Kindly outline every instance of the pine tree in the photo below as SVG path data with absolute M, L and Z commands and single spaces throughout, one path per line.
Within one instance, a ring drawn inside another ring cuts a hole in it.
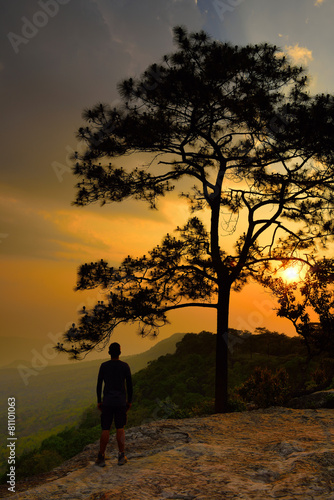
M 121 323 L 138 322 L 143 335 L 156 333 L 167 321 L 168 312 L 179 308 L 198 307 L 215 309 L 217 313 L 216 378 L 216 412 L 227 411 L 227 383 L 229 304 L 231 289 L 240 290 L 248 280 L 281 259 L 292 259 L 301 252 L 314 252 L 316 243 L 324 243 L 332 236 L 334 101 L 332 96 L 311 96 L 307 90 L 307 77 L 303 68 L 294 66 L 278 48 L 266 43 L 241 47 L 213 40 L 204 32 L 189 34 L 185 28 L 175 27 L 174 32 L 176 51 L 157 64 L 153 64 L 138 78 L 131 78 L 119 83 L 121 103 L 116 109 L 101 103 L 83 112 L 87 125 L 79 129 L 78 136 L 86 145 L 84 153 L 76 155 L 74 173 L 79 179 L 75 205 L 83 206 L 96 202 L 104 203 L 119 202 L 129 198 L 146 201 L 152 209 L 157 209 L 159 197 L 167 195 L 184 179 L 189 179 L 189 191 L 180 193 L 190 203 L 191 217 L 187 223 L 169 235 L 147 255 L 138 258 L 127 256 L 117 270 L 102 261 L 81 265 L 78 276 L 78 290 L 101 287 L 106 291 L 106 298 L 89 311 L 84 310 L 79 322 L 64 334 L 64 342 L 57 347 L 75 357 L 107 342 L 114 329 Z M 111 163 L 116 159 L 140 156 L 150 154 L 149 164 L 131 169 Z M 225 247 L 221 235 L 223 230 L 230 235 L 231 245 Z M 209 214 L 210 223 L 206 228 L 200 214 Z

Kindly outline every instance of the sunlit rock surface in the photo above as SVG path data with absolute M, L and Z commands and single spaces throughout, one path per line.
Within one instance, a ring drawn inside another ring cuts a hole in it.
M 121 467 L 117 465 L 115 443 L 111 441 L 108 451 L 110 458 L 105 469 L 93 465 L 99 444 L 90 445 L 85 451 L 45 477 L 42 483 L 26 491 L 13 494 L 5 498 L 25 500 L 48 499 L 126 500 L 169 499 L 197 500 L 226 499 L 267 499 L 276 498 L 286 500 L 334 499 L 334 413 L 332 409 L 303 409 L 272 408 L 264 410 L 218 415 L 202 418 L 156 421 L 126 431 L 128 463 Z

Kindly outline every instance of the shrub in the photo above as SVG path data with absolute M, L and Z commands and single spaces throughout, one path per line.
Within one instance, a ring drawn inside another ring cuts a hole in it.
M 16 479 L 19 480 L 30 476 L 44 473 L 49 471 L 63 462 L 63 457 L 56 451 L 44 449 L 28 453 L 23 455 L 17 460 L 16 471 Z
M 249 403 L 254 403 L 256 406 L 264 408 L 283 404 L 288 398 L 290 393 L 290 389 L 288 375 L 284 368 L 280 368 L 274 373 L 267 368 L 256 367 L 253 373 L 235 392 L 240 395 L 243 400 Z
M 318 367 L 311 373 L 311 377 L 314 382 L 316 387 L 319 386 L 321 386 L 326 383 L 328 379 L 325 369 Z
M 234 392 L 229 396 L 228 403 L 228 412 L 239 412 L 246 411 L 247 409 L 245 401 L 241 398 L 240 394 L 236 391 L 232 391 Z
M 200 417 L 213 414 L 215 413 L 215 403 L 213 398 L 209 398 L 211 399 L 206 399 L 198 403 L 192 408 L 192 412 L 193 416 L 197 416 Z

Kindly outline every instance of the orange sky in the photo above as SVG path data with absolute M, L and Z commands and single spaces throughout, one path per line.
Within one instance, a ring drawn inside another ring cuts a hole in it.
M 82 306 L 91 307 L 99 300 L 103 300 L 103 296 L 98 291 L 74 292 L 73 288 L 76 281 L 76 267 L 72 261 L 65 262 L 60 260 L 22 260 L 8 258 L 1 266 L 2 280 L 7 293 L 2 296 L 2 322 L 7 325 L 3 332 L 5 336 L 18 336 L 45 339 L 46 343 L 50 343 L 50 333 L 59 338 L 61 332 L 77 320 L 77 312 Z M 287 320 L 277 318 L 274 311 L 275 303 L 269 294 L 262 288 L 252 283 L 239 293 L 232 293 L 231 306 L 231 327 L 239 329 L 254 331 L 256 327 L 264 327 L 288 334 L 294 334 L 294 330 Z M 171 312 L 169 316 L 171 324 L 161 329 L 157 341 L 177 332 L 198 332 L 204 330 L 215 332 L 216 319 L 214 311 L 198 308 L 188 310 Z M 133 354 L 150 348 L 156 341 L 138 338 L 136 325 L 121 328 L 114 333 L 113 340 L 121 343 L 123 347 L 123 355 Z
M 127 254 L 139 256 L 158 244 L 163 236 L 185 222 L 189 215 L 186 206 L 174 193 L 160 201 L 158 212 L 152 212 L 142 203 L 131 201 L 101 208 L 97 205 L 80 209 L 70 205 L 75 196 L 75 180 L 70 172 L 70 154 L 79 147 L 75 134 L 81 123 L 82 110 L 101 101 L 116 105 L 118 101 L 116 85 L 123 78 L 140 74 L 147 66 L 173 50 L 171 28 L 177 24 L 185 24 L 190 31 L 203 29 L 220 40 L 242 45 L 266 41 L 277 45 L 290 54 L 295 63 L 310 66 L 312 92 L 334 92 L 333 33 L 334 4 L 330 0 L 294 0 L 253 0 L 249 2 L 229 2 L 230 8 L 224 13 L 216 7 L 222 3 L 205 0 L 156 0 L 130 1 L 82 0 L 79 5 L 72 1 L 60 6 L 59 12 L 24 43 L 14 48 L 10 32 L 22 37 L 26 33 L 23 19 L 33 20 L 40 9 L 40 3 L 17 0 L 3 5 L 0 26 L 5 42 L 0 50 L 1 124 L 2 148 L 1 152 L 0 241 L 1 263 L 1 337 L 19 336 L 49 340 L 48 333 L 58 334 L 77 318 L 76 310 L 84 304 L 90 305 L 101 296 L 96 292 L 79 293 L 73 291 L 76 281 L 76 269 L 81 263 L 104 259 L 116 267 Z M 266 291 L 252 283 L 240 293 L 232 295 L 230 327 L 253 330 L 259 325 L 291 335 L 295 332 L 288 321 L 277 318 L 273 309 L 275 304 Z M 162 329 L 158 340 L 177 332 L 215 331 L 215 313 L 197 309 L 170 313 L 171 324 Z M 152 346 L 152 341 L 136 337 L 136 326 L 123 329 L 113 337 L 123 343 L 123 355 L 142 351 Z

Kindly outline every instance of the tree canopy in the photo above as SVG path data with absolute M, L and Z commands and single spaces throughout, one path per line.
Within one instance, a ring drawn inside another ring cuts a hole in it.
M 139 322 L 142 334 L 156 334 L 159 327 L 167 322 L 167 313 L 176 308 L 197 306 L 217 309 L 216 411 L 225 411 L 227 398 L 227 341 L 230 288 L 238 290 L 251 278 L 274 263 L 314 253 L 331 239 L 333 232 L 333 166 L 334 98 L 329 95 L 311 96 L 307 89 L 308 80 L 304 69 L 296 66 L 275 46 L 265 43 L 240 47 L 214 40 L 203 32 L 189 34 L 184 27 L 175 27 L 174 32 L 176 51 L 150 67 L 138 78 L 130 78 L 119 83 L 121 104 L 116 108 L 100 103 L 82 114 L 87 126 L 79 128 L 78 137 L 86 146 L 84 152 L 75 156 L 74 173 L 79 179 L 75 204 L 81 207 L 96 202 L 103 204 L 128 199 L 144 200 L 153 209 L 157 209 L 159 198 L 174 190 L 181 179 L 189 180 L 189 191 L 179 193 L 189 202 L 191 217 L 185 225 L 176 229 L 175 235 L 168 234 L 149 254 L 138 258 L 127 256 L 116 270 L 103 261 L 81 265 L 78 275 L 78 289 L 101 287 L 106 290 L 106 300 L 100 302 L 90 311 L 84 310 L 79 322 L 66 332 L 59 348 L 75 357 L 107 342 L 115 327 L 121 323 Z M 128 160 L 129 156 L 142 158 L 143 153 L 151 156 L 146 165 L 130 168 Z M 229 245 L 221 237 L 223 232 L 232 236 Z M 209 219 L 208 228 L 200 215 Z

